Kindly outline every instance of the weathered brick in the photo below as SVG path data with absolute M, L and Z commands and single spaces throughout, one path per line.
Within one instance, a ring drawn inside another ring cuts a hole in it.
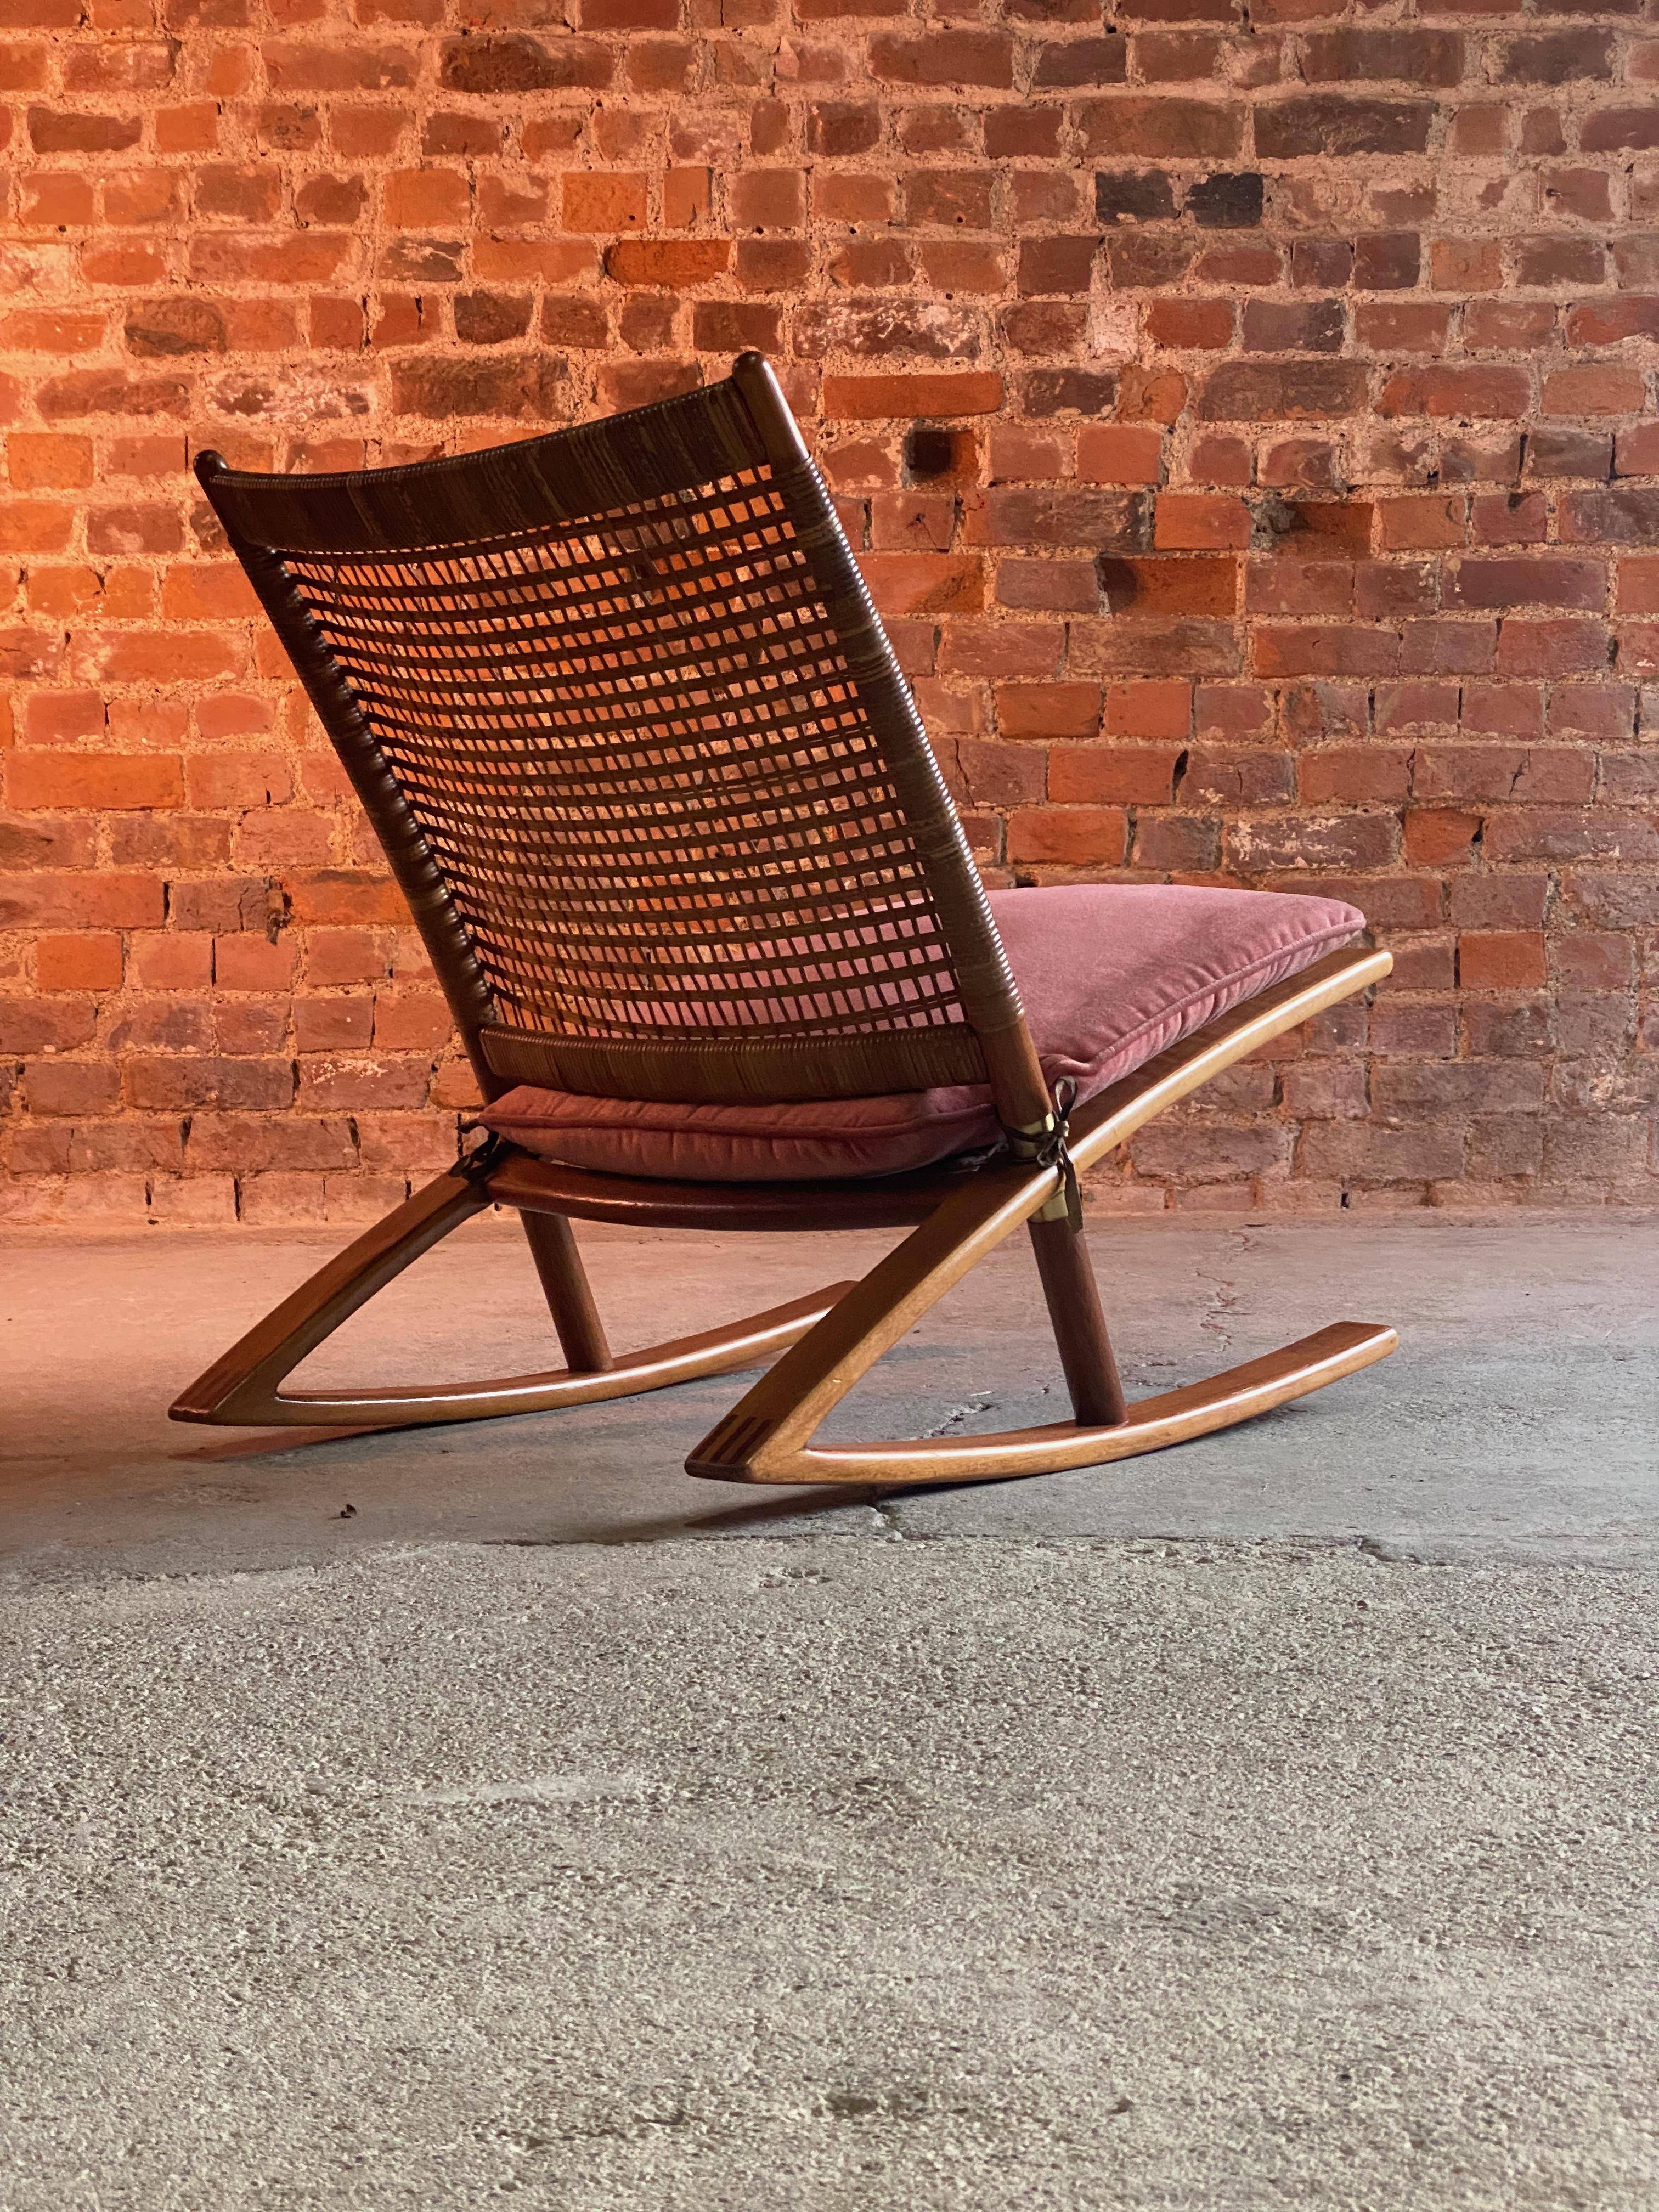
M 1164 97 L 1127 96 L 1083 105 L 1079 111 L 1086 155 L 1166 158 L 1225 159 L 1237 154 L 1243 143 L 1244 110 L 1237 102 Z
M 1280 363 L 1237 362 L 1212 370 L 1200 389 L 1197 411 L 1201 419 L 1212 421 L 1272 422 L 1338 417 L 1355 413 L 1364 403 L 1366 383 L 1364 370 L 1357 363 L 1321 361 Z
M 1272 161 L 1312 155 L 1342 157 L 1356 155 L 1413 155 L 1425 152 L 1435 110 L 1428 103 L 1395 100 L 1354 99 L 1331 94 L 1309 98 L 1290 98 L 1261 106 L 1255 118 L 1256 150 Z
M 1455 86 L 1462 80 L 1465 64 L 1464 40 L 1455 31 L 1415 28 L 1357 29 L 1310 34 L 1302 44 L 1302 75 L 1309 83 L 1395 81 L 1414 85 Z
M 522 34 L 501 34 L 456 40 L 442 48 L 439 79 L 444 89 L 463 94 L 496 96 L 577 88 L 603 89 L 611 83 L 615 66 L 608 49 L 597 42 L 571 39 L 542 41 Z M 300 89 L 337 89 L 312 84 Z

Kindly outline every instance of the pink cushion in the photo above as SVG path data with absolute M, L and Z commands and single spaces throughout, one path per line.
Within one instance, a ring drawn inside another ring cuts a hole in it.
M 1223 1012 L 1301 969 L 1364 928 L 1363 915 L 1336 899 L 1167 885 L 1080 884 L 993 893 L 990 902 L 1048 1079 L 1073 1079 L 1080 1103 Z M 507 1093 L 482 1117 L 488 1127 L 544 1157 L 599 1171 L 692 1181 L 769 1181 L 861 1177 L 904 1172 L 996 1140 L 999 1127 L 985 1086 L 963 1086 L 864 1098 L 765 1106 L 668 1104 L 590 1097 L 522 1085 Z

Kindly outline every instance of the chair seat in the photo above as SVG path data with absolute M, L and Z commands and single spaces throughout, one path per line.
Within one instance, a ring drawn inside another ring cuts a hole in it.
M 1171 885 L 1079 884 L 992 893 L 989 902 L 1023 1000 L 1031 1034 L 1050 1086 L 1070 1077 L 1080 1103 L 1223 1012 L 1304 968 L 1364 930 L 1364 916 L 1337 899 Z M 482 1117 L 486 1126 L 534 1153 L 575 1167 L 647 1177 L 710 1182 L 765 1182 L 871 1177 L 907 1172 L 996 1141 L 1000 1128 L 987 1086 L 960 1086 L 870 1097 L 769 1105 L 667 1103 L 593 1097 L 521 1085 L 501 1098 Z

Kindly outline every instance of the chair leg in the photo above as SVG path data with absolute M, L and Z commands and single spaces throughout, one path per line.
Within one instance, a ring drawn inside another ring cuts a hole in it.
M 1031 1218 L 1028 1228 L 1076 1422 L 1087 1425 L 1117 1425 L 1126 1419 L 1127 1407 L 1085 1237 L 1063 1213 L 1057 1218 Z
M 568 1369 L 572 1373 L 602 1373 L 612 1370 L 614 1361 L 569 1222 L 563 1215 L 524 1213 L 520 1216 Z

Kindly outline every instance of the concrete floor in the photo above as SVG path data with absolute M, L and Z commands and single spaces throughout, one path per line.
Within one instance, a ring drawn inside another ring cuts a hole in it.
M 0 1248 L 0 2209 L 470 2206 L 507 2196 L 574 2212 L 1051 2207 L 1650 2209 L 1659 2197 L 1652 1914 L 1659 1486 L 1659 1222 L 1614 1217 L 1100 1227 L 1091 1238 L 1132 1391 L 1165 1389 L 1340 1317 L 1396 1321 L 1397 1358 L 1248 1428 L 1107 1470 L 951 1492 L 829 1498 L 690 1483 L 678 1462 L 738 1388 L 730 1378 L 572 1415 L 314 1441 L 170 1428 L 166 1398 L 341 1239 L 301 1237 L 9 1237 Z M 1025 1256 L 1009 1245 L 892 1354 L 839 1417 L 844 1434 L 1002 1426 L 1058 1417 L 1058 1376 Z M 547 1364 L 549 1330 L 517 1236 L 482 1223 L 422 1262 L 313 1361 L 307 1381 L 406 1379 Z M 859 1270 L 888 1240 L 653 1240 L 597 1233 L 583 1240 L 617 1342 L 674 1335 Z

